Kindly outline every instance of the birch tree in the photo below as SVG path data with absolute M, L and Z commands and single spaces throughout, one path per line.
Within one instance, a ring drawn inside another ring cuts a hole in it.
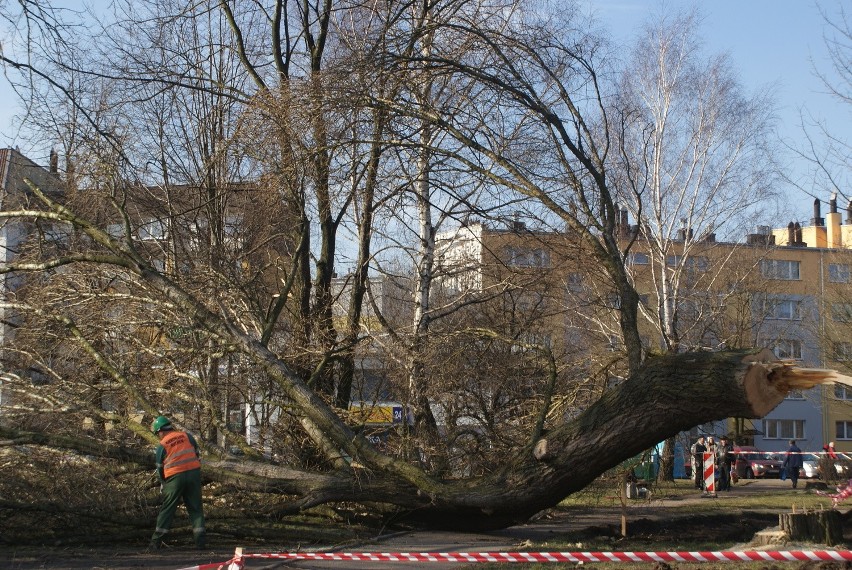
M 638 226 L 638 240 L 632 249 L 648 257 L 653 300 L 639 306 L 667 353 L 716 347 L 726 339 L 703 335 L 710 320 L 723 318 L 724 302 L 719 302 L 718 292 L 727 290 L 734 295 L 741 289 L 735 279 L 725 286 L 721 285 L 740 272 L 730 270 L 738 261 L 730 248 L 720 255 L 714 245 L 714 240 L 745 235 L 764 208 L 770 208 L 775 166 L 771 155 L 772 103 L 765 95 L 747 95 L 739 84 L 732 66 L 724 55 L 706 56 L 702 51 L 695 13 L 661 14 L 646 24 L 627 62 L 621 83 L 619 107 L 624 119 L 620 148 L 621 168 L 618 178 L 619 200 Z M 672 464 L 664 459 L 660 475 L 672 479 Z M 667 440 L 663 459 L 673 457 L 673 440 Z

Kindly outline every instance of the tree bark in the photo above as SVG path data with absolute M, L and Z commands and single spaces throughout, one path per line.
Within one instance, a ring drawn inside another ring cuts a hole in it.
M 779 514 L 779 527 L 794 541 L 806 541 L 833 546 L 843 541 L 842 522 L 840 512 L 833 510 L 819 511 L 798 513 L 794 512 Z
M 659 460 L 659 469 L 657 477 L 657 481 L 674 481 L 675 446 L 676 442 L 675 437 L 669 437 L 665 440 Z

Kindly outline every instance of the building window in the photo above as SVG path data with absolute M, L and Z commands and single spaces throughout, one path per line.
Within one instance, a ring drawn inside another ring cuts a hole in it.
M 800 280 L 800 262 L 791 260 L 762 260 L 761 264 L 761 268 L 763 276 L 769 279 L 790 280 Z
M 506 248 L 507 258 L 507 262 L 509 266 L 518 267 L 549 267 L 550 264 L 549 253 L 543 249 L 539 248 L 511 247 Z
M 159 240 L 166 237 L 166 224 L 161 220 L 151 220 L 151 221 L 144 223 L 138 230 L 139 239 L 144 240 Z
M 767 318 L 771 319 L 794 320 L 801 320 L 800 302 L 793 300 L 765 300 L 765 311 Z
M 57 245 L 68 243 L 72 235 L 72 227 L 70 224 L 58 223 L 53 224 L 47 224 L 44 230 L 44 237 L 47 242 Z
M 788 391 L 785 397 L 786 400 L 803 400 L 805 399 L 803 391 L 794 389 Z
M 621 308 L 621 297 L 615 292 L 609 292 L 603 300 L 604 304 L 607 308 L 617 310 Z
M 238 235 L 243 225 L 242 216 L 230 214 L 225 217 L 223 228 L 225 236 L 230 237 L 234 237 Z
M 805 420 L 773 419 L 764 419 L 763 424 L 764 437 L 767 439 L 801 439 L 805 438 L 804 431 Z
M 829 263 L 829 282 L 836 283 L 849 283 L 850 279 L 850 268 L 848 264 L 843 264 Z
M 650 265 L 650 258 L 648 254 L 640 252 L 629 252 L 627 258 L 628 264 L 633 265 Z
M 576 290 L 582 286 L 584 278 L 583 274 L 578 272 L 573 272 L 568 274 L 566 278 L 568 290 Z
M 710 267 L 710 262 L 702 255 L 692 255 L 685 257 L 681 255 L 669 255 L 666 259 L 666 264 L 670 267 L 675 267 L 679 265 L 683 265 L 683 268 L 689 271 L 700 273 L 705 273 Z
M 116 239 L 124 238 L 124 231 L 125 227 L 124 224 L 117 223 L 115 224 L 111 224 L 106 227 L 106 231 L 109 236 Z
M 526 313 L 536 310 L 540 311 L 546 308 L 546 301 L 544 297 L 541 293 L 530 291 L 522 291 L 515 301 L 515 307 L 518 311 Z
M 833 345 L 833 359 L 836 361 L 848 361 L 852 360 L 852 342 L 834 342 Z
M 836 439 L 843 440 L 852 439 L 852 421 L 836 421 Z
M 616 335 L 609 335 L 608 340 L 608 348 L 610 352 L 616 352 L 622 349 L 622 344 L 620 336 Z
M 852 400 L 852 388 L 845 385 L 839 384 L 834 384 L 834 395 L 835 399 L 842 400 Z
M 831 319 L 837 322 L 852 322 L 852 304 L 846 303 L 833 303 L 831 306 Z
M 511 344 L 510 351 L 513 353 L 524 353 L 551 347 L 551 336 L 547 334 L 527 331 L 521 334 L 518 339 L 518 344 Z
M 780 359 L 789 359 L 802 360 L 802 350 L 801 341 L 796 339 L 780 339 L 775 342 L 773 350 L 775 355 Z

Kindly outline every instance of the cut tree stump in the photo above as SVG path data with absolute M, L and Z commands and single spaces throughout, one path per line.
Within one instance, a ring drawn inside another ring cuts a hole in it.
M 793 541 L 805 541 L 834 546 L 843 540 L 842 520 L 839 512 L 834 510 L 783 513 L 779 515 L 779 526 L 789 537 Z

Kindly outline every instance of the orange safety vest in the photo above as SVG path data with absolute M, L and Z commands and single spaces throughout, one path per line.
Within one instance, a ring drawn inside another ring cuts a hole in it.
M 164 436 L 160 442 L 165 450 L 165 455 L 163 463 L 164 478 L 166 479 L 179 473 L 195 469 L 200 469 L 201 463 L 197 453 L 185 432 L 173 431 Z

